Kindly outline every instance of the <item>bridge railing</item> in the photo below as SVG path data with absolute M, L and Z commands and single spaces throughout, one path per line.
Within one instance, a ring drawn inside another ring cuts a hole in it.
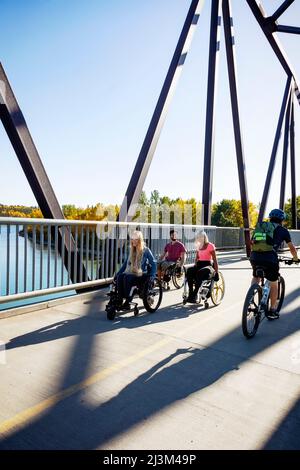
M 93 287 L 109 283 L 114 273 L 121 267 L 129 248 L 129 239 L 130 233 L 137 228 L 143 232 L 144 238 L 156 258 L 162 253 L 165 245 L 169 240 L 170 229 L 174 228 L 178 233 L 178 238 L 183 241 L 188 251 L 187 263 L 192 263 L 195 258 L 195 235 L 204 229 L 207 233 L 210 240 L 215 243 L 217 248 L 236 248 L 244 246 L 243 235 L 243 230 L 238 228 L 218 228 L 214 226 L 185 225 L 107 222 L 41 219 L 0 218 L 0 305 L 5 303 L 47 294 L 59 293 L 67 291 Z

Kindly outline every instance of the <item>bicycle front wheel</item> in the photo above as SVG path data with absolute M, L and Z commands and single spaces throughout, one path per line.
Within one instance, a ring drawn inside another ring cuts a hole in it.
M 260 315 L 259 308 L 262 296 L 262 290 L 261 286 L 257 284 L 253 284 L 249 289 L 246 296 L 243 308 L 242 319 L 242 330 L 245 337 L 249 339 L 255 336 L 257 330 L 260 322 Z

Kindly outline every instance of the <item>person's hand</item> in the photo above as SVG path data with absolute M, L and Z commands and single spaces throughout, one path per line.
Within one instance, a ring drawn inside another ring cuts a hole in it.
M 219 281 L 219 273 L 217 272 L 215 272 L 214 277 L 214 281 L 217 282 Z
M 298 256 L 294 256 L 293 258 L 293 262 L 298 263 L 300 262 L 300 258 L 299 260 Z

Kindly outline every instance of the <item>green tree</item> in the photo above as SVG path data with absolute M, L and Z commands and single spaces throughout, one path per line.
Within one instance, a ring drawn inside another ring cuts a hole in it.
M 223 227 L 243 227 L 243 220 L 241 202 L 240 200 L 230 199 L 225 199 L 215 204 L 213 204 L 211 221 L 212 225 Z M 249 210 L 250 226 L 254 227 L 256 223 L 258 214 L 257 208 L 251 201 L 249 204 Z
M 287 203 L 285 203 L 284 209 L 286 213 L 287 217 L 286 224 L 287 228 L 292 228 L 292 203 L 291 199 L 288 199 Z M 300 227 L 300 196 L 299 194 L 296 198 L 297 214 L 297 228 Z

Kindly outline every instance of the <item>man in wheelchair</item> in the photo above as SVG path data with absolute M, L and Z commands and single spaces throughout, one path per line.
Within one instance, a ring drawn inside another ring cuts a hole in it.
M 175 270 L 181 271 L 186 259 L 186 249 L 183 243 L 179 242 L 177 239 L 177 232 L 174 230 L 170 230 L 170 242 L 166 244 L 164 249 L 164 253 L 161 255 L 157 264 L 157 275 L 158 279 L 162 281 L 169 282 Z
M 110 299 L 106 307 L 107 315 L 109 319 L 113 319 L 117 310 L 129 310 L 134 295 L 138 294 L 144 300 L 144 304 L 149 305 L 150 301 L 148 297 L 149 289 L 154 287 L 154 280 L 156 273 L 156 262 L 150 249 L 145 246 L 142 232 L 138 231 L 134 231 L 131 236 L 130 243 L 130 249 L 129 254 L 119 271 L 115 276 L 110 294 Z
M 189 289 L 188 297 L 185 302 L 196 303 L 199 289 L 204 281 L 212 279 L 217 282 L 219 280 L 218 265 L 214 244 L 209 242 L 207 234 L 203 231 L 197 235 L 195 240 L 196 250 L 196 254 L 195 265 L 187 269 L 187 281 Z

